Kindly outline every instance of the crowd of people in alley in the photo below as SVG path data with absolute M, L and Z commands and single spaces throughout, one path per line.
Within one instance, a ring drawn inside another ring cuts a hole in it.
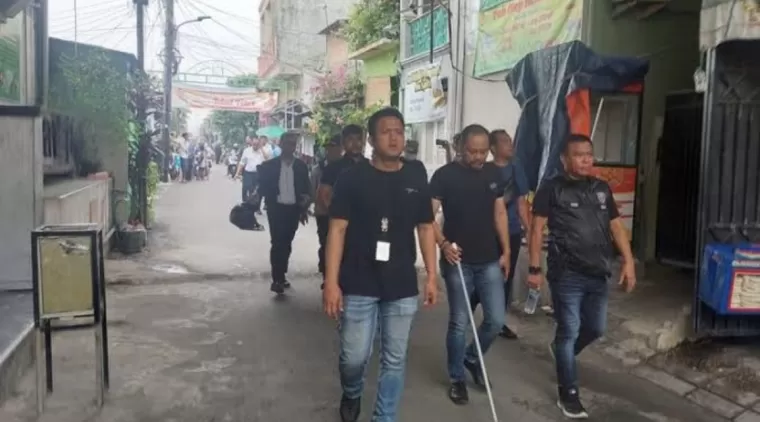
M 272 292 L 283 294 L 290 286 L 287 275 L 294 236 L 300 225 L 305 225 L 313 211 L 318 239 L 324 313 L 339 322 L 340 352 L 338 363 L 343 394 L 338 404 L 342 422 L 359 421 L 366 370 L 376 333 L 380 331 L 380 371 L 372 421 L 395 422 L 404 386 L 406 358 L 412 322 L 420 304 L 433 307 L 438 301 L 439 275 L 444 281 L 449 312 L 446 342 L 449 397 L 456 406 L 469 403 L 469 380 L 477 390 L 492 394 L 483 359 L 496 338 L 517 339 L 506 319 L 518 255 L 525 240 L 530 264 L 526 281 L 532 292 L 549 287 L 557 330 L 549 348 L 556 364 L 559 410 L 571 420 L 589 417 L 579 395 L 576 356 L 604 333 L 611 262 L 622 256 L 621 287 L 631 292 L 636 282 L 634 262 L 627 234 L 608 184 L 593 176 L 593 146 L 590 138 L 576 133 L 567 137 L 561 159 L 565 171 L 559 176 L 541 182 L 532 200 L 524 168 L 514 156 L 512 137 L 503 129 L 490 130 L 475 123 L 464 128 L 451 142 L 451 160 L 429 176 L 423 163 L 407 155 L 404 115 L 393 107 L 374 112 L 365 126 L 347 125 L 326 142 L 324 157 L 311 168 L 295 154 L 299 134 L 286 131 L 277 144 L 251 136 L 241 154 L 227 157 L 230 175 L 242 179 L 242 201 L 265 207 L 271 243 Z M 426 273 L 420 293 L 416 263 L 419 246 Z M 473 311 L 480 306 L 484 318 L 467 345 L 468 331 L 475 326 Z M 544 241 L 548 241 L 546 269 L 540 264 Z M 364 155 L 367 141 L 372 149 L 371 158 Z

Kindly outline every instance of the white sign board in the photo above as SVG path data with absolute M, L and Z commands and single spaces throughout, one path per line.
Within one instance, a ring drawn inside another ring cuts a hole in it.
M 440 120 L 446 118 L 447 110 L 447 102 L 446 95 L 443 91 L 440 79 L 441 67 L 440 63 L 434 63 L 420 67 L 410 71 L 405 78 L 403 113 L 407 124 L 422 123 Z

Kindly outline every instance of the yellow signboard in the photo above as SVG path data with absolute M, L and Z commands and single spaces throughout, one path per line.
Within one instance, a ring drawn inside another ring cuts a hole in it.
M 83 237 L 40 237 L 38 241 L 40 269 L 39 286 L 40 292 L 40 311 L 43 316 L 67 315 L 85 315 L 93 313 L 93 280 L 91 254 L 92 246 L 89 238 Z

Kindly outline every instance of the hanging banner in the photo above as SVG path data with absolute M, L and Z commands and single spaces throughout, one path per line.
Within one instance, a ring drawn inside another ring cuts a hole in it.
M 278 98 L 278 92 L 261 92 L 256 89 L 246 88 L 224 88 L 174 83 L 172 93 L 173 106 L 181 108 L 195 108 L 219 110 L 227 110 L 253 113 L 270 111 L 277 106 Z
M 473 74 L 478 77 L 510 69 L 521 59 L 529 53 L 563 43 L 581 39 L 582 0 L 506 0 L 495 6 L 492 0 L 481 4 L 479 15 L 478 37 Z M 482 6 L 492 6 L 487 8 Z
M 447 100 L 442 88 L 440 79 L 441 69 L 440 63 L 436 63 L 420 67 L 409 71 L 404 79 L 405 83 L 404 96 L 404 106 L 403 113 L 407 124 L 421 123 L 440 120 L 446 118 L 447 112 Z
M 722 42 L 729 40 L 744 39 L 760 39 L 760 7 L 755 0 L 703 0 L 700 21 L 700 49 L 705 50 L 715 47 Z

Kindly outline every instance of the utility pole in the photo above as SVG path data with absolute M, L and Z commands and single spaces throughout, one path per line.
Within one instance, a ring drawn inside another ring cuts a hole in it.
M 164 154 L 163 173 L 164 181 L 169 181 L 169 161 L 171 158 L 171 141 L 170 136 L 172 116 L 172 81 L 174 70 L 174 57 L 176 36 L 175 32 L 174 17 L 174 0 L 164 0 L 165 10 L 165 32 L 163 93 L 164 97 L 164 125 L 162 135 L 162 141 Z
M 145 91 L 148 87 L 144 84 L 140 84 L 137 88 L 136 96 L 137 114 L 138 158 L 137 156 L 138 188 L 137 186 L 140 220 L 147 229 L 149 222 L 148 210 L 147 173 L 148 165 L 150 161 L 150 140 L 147 135 L 146 126 L 146 104 Z M 138 64 L 139 80 L 147 82 L 147 76 L 145 72 L 145 50 L 144 27 L 144 12 L 149 0 L 133 0 L 136 10 L 137 56 Z

